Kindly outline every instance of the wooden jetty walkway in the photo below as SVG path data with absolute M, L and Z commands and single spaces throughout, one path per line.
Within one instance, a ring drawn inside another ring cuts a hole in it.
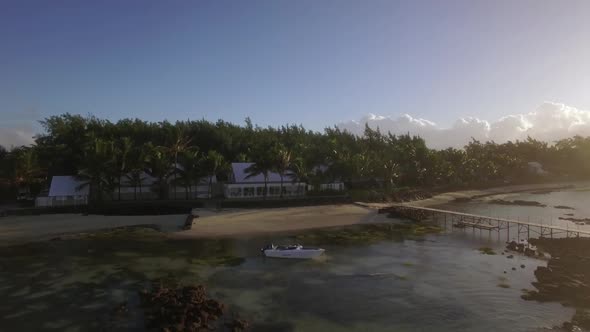
M 516 229 L 516 235 L 520 238 L 522 234 L 528 239 L 532 237 L 547 237 L 551 238 L 556 237 L 590 237 L 590 231 L 588 231 L 560 226 L 556 226 L 495 217 L 485 216 L 452 211 L 400 204 L 396 204 L 384 209 L 383 212 L 388 212 L 403 217 L 416 220 L 432 219 L 432 221 L 437 222 L 444 223 L 446 229 L 449 222 L 451 228 L 469 228 L 499 232 L 506 229 L 507 239 L 510 239 L 510 231 Z

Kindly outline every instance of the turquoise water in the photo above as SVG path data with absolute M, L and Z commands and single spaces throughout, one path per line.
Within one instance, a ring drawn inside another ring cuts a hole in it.
M 574 310 L 555 303 L 539 303 L 521 300 L 522 289 L 532 289 L 535 268 L 546 261 L 516 255 L 512 260 L 501 254 L 504 243 L 493 236 L 463 231 L 418 237 L 393 234 L 385 240 L 370 243 L 342 244 L 328 240 L 313 244 L 327 248 L 327 256 L 318 261 L 300 261 L 264 259 L 258 249 L 270 240 L 276 243 L 294 241 L 288 236 L 215 241 L 193 240 L 169 240 L 155 231 L 147 230 L 136 234 L 128 233 L 0 248 L 0 304 L 1 330 L 14 331 L 140 331 L 144 329 L 143 318 L 138 308 L 138 291 L 149 285 L 149 281 L 163 279 L 185 284 L 204 283 L 211 296 L 229 304 L 232 312 L 252 322 L 255 331 L 533 331 L 558 325 L 571 319 Z M 510 217 L 544 217 L 573 212 L 578 217 L 590 217 L 586 190 L 537 195 L 524 193 L 508 195 L 501 198 L 532 200 L 575 207 L 575 211 L 546 208 L 489 205 L 483 201 L 447 207 L 473 213 L 506 215 Z M 130 312 L 126 317 L 114 319 L 112 309 L 122 301 L 128 301 Z M 483 255 L 477 249 L 485 246 L 493 248 L 498 255 Z

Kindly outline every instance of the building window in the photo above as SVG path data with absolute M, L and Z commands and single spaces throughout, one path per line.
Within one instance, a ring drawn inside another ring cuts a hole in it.
M 266 188 L 262 187 L 257 187 L 256 190 L 256 195 L 259 196 L 264 196 L 264 189 Z
M 271 186 L 269 189 L 269 194 L 272 195 L 279 195 L 280 193 L 280 187 Z
M 231 188 L 230 191 L 230 196 L 233 197 L 240 197 L 242 194 L 242 188 L 238 187 L 239 188 Z
M 247 188 L 244 188 L 244 196 L 249 197 L 255 196 L 255 188 L 251 187 Z

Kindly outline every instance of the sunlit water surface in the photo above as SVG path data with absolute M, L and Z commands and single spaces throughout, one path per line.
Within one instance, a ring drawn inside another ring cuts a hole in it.
M 408 238 L 393 234 L 391 239 L 369 244 L 337 245 L 328 241 L 319 244 L 327 250 L 326 258 L 315 261 L 297 261 L 262 258 L 258 249 L 268 241 L 289 242 L 289 236 L 217 241 L 171 241 L 157 234 L 128 238 L 113 237 L 49 242 L 0 249 L 2 259 L 0 267 L 0 304 L 1 330 L 13 331 L 44 330 L 67 331 L 109 330 L 144 330 L 143 319 L 137 307 L 137 292 L 153 280 L 164 278 L 186 284 L 205 283 L 211 296 L 230 305 L 232 310 L 252 322 L 254 331 L 533 331 L 554 326 L 571 319 L 573 310 L 554 303 L 537 303 L 520 299 L 523 289 L 532 289 L 535 266 L 544 265 L 545 261 L 516 255 L 512 260 L 501 254 L 504 242 L 492 237 L 460 231 L 450 233 Z M 446 207 L 473 213 L 548 219 L 571 211 L 543 208 L 489 205 L 485 201 L 465 204 L 453 204 Z M 537 200 L 551 206 L 561 204 L 574 207 L 576 216 L 590 216 L 587 191 L 571 191 L 540 195 L 528 194 L 505 195 L 503 199 Z M 114 320 L 112 310 L 121 301 L 129 301 L 130 312 L 124 319 Z M 492 247 L 498 255 L 485 255 L 476 250 L 484 246 Z

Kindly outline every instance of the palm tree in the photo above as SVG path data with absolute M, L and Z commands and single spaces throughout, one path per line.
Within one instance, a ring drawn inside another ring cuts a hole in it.
M 310 175 L 310 171 L 302 158 L 295 158 L 290 164 L 289 170 L 291 171 L 292 182 L 298 182 L 298 193 L 301 193 L 301 188 L 300 186 L 301 182 L 308 182 Z
M 147 145 L 148 151 L 147 162 L 147 166 L 148 166 L 146 170 L 148 174 L 156 179 L 156 190 L 160 199 L 164 199 L 166 195 L 167 184 L 167 180 L 172 172 L 174 172 L 168 156 L 162 147 L 154 147 L 150 145 Z
M 192 185 L 197 184 L 202 174 L 202 159 L 199 153 L 198 149 L 194 148 L 193 149 L 182 152 L 180 156 L 180 163 L 176 169 L 180 175 L 178 179 L 183 185 L 185 187 L 185 191 L 186 199 L 190 199 L 189 194 L 190 192 L 192 196 Z
M 129 183 L 134 186 L 134 200 L 137 200 L 137 189 L 139 186 L 140 197 L 142 194 L 142 183 L 147 178 L 143 176 L 145 172 L 144 171 L 147 162 L 146 149 L 144 146 L 138 146 L 131 149 L 127 161 L 127 171 L 124 176 L 126 177 Z
M 190 143 L 193 140 L 185 135 L 182 129 L 176 129 L 175 136 L 176 136 L 173 142 L 170 146 L 163 147 L 164 151 L 165 151 L 173 157 L 174 165 L 174 170 L 173 177 L 174 175 L 173 183 L 176 183 L 176 171 L 178 163 L 178 155 L 186 151 L 191 147 Z M 174 199 L 176 199 L 176 188 L 174 188 Z
M 29 195 L 31 192 L 31 186 L 36 183 L 40 183 L 43 172 L 39 164 L 37 153 L 33 148 L 23 148 L 16 151 L 16 161 L 14 173 L 15 182 L 18 187 L 25 186 Z
M 90 186 L 89 195 L 90 201 L 96 200 L 101 202 L 104 191 L 110 191 L 112 196 L 113 177 L 114 178 L 112 170 L 115 163 L 113 156 L 114 145 L 112 141 L 98 138 L 93 138 L 90 143 L 85 148 L 82 168 L 78 171 L 77 178 L 83 182 L 77 189 L 78 190 L 86 186 Z
M 264 178 L 264 191 L 263 196 L 266 200 L 268 190 L 267 186 L 268 182 L 269 173 L 274 169 L 275 165 L 275 161 L 267 154 L 259 157 L 257 161 L 253 164 L 244 170 L 248 174 L 245 178 L 249 178 L 257 175 L 262 174 Z
M 280 184 L 280 198 L 283 198 L 283 185 L 284 177 L 285 173 L 289 170 L 291 162 L 291 153 L 285 149 L 279 149 L 276 157 L 275 164 L 274 168 L 280 176 L 281 179 Z
M 209 186 L 208 193 L 210 199 L 212 196 L 212 178 L 221 172 L 226 171 L 229 165 L 221 154 L 214 150 L 209 150 L 205 158 L 204 159 L 204 163 L 205 171 L 209 179 Z
M 129 137 L 124 137 L 119 140 L 116 143 L 114 156 L 115 155 L 117 170 L 118 200 L 121 200 L 121 178 L 127 174 L 128 168 L 128 156 L 133 146 L 133 143 Z

